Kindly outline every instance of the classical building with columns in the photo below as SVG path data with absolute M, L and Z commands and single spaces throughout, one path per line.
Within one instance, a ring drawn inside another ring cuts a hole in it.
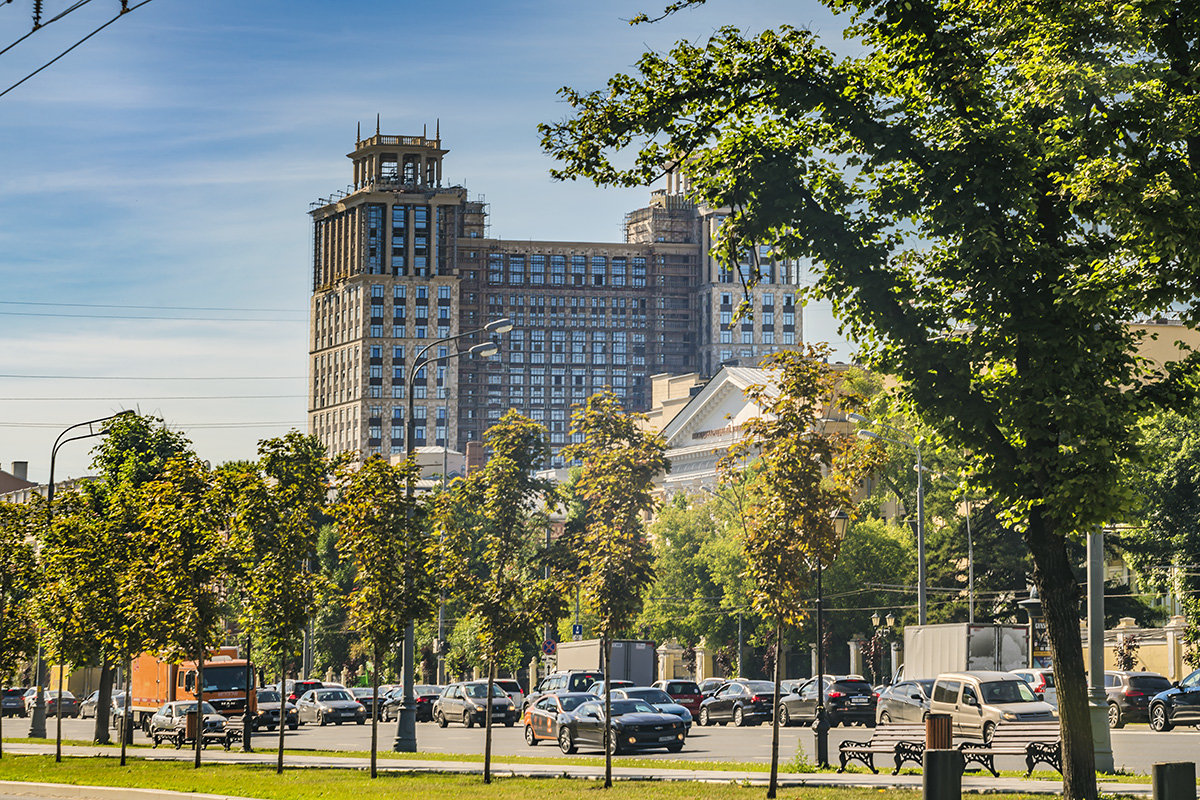
M 455 343 L 440 345 L 429 355 L 443 359 L 418 371 L 413 388 L 416 446 L 448 446 L 462 452 L 511 407 L 547 426 L 554 453 L 567 443 L 571 407 L 609 386 L 632 411 L 649 409 L 651 374 L 713 373 L 723 364 L 754 364 L 765 353 L 800 343 L 801 310 L 795 295 L 799 272 L 792 262 L 751 257 L 764 282 L 747 294 L 736 271 L 721 269 L 707 251 L 725 215 L 690 203 L 684 183 L 673 175 L 666 189 L 654 191 L 647 206 L 627 214 L 625 242 L 510 240 L 488 235 L 486 205 L 460 185 L 444 185 L 441 168 L 447 153 L 438 130 L 433 137 L 381 135 L 357 137 L 351 159 L 353 184 L 312 204 L 312 293 L 310 307 L 309 428 L 334 452 L 396 454 L 404 451 L 407 371 L 421 347 L 500 318 L 511 318 L 515 328 L 500 339 L 501 355 L 490 359 L 452 358 Z M 753 320 L 735 323 L 732 316 L 745 297 L 754 305 Z

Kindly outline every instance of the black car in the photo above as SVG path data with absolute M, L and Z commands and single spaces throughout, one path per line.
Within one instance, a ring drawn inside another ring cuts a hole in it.
M 1178 724 L 1200 725 L 1200 668 L 1170 688 L 1157 694 L 1151 699 L 1149 707 L 1149 720 L 1151 728 L 1160 732 L 1169 731 Z
M 257 708 L 257 715 L 254 720 L 255 729 L 265 728 L 269 731 L 274 731 L 279 725 L 281 696 L 276 688 L 261 688 L 256 690 Z M 296 730 L 299 724 L 296 706 L 287 701 L 285 705 L 286 715 L 286 724 L 289 730 Z
M 699 725 L 706 726 L 716 723 L 723 724 L 730 721 L 739 726 L 760 724 L 765 721 L 770 721 L 772 717 L 774 690 L 774 684 L 768 681 L 748 680 L 734 680 L 726 683 L 700 703 Z
M 412 688 L 416 707 L 416 722 L 433 722 L 433 705 L 444 689 L 442 686 L 417 684 Z M 381 692 L 380 702 L 381 706 L 380 719 L 384 721 L 394 721 L 399 717 L 403 696 L 403 687 L 391 687 L 385 695 Z
M 324 685 L 321 681 L 313 680 L 286 680 L 284 686 L 288 701 L 294 703 L 303 695 L 307 692 L 314 689 L 322 688 Z
M 846 676 L 825 676 L 825 709 L 829 725 L 857 723 L 874 727 L 877 701 L 873 686 L 861 678 Z M 813 678 L 800 685 L 794 692 L 781 699 L 779 711 L 781 725 L 800 724 L 811 724 L 816 721 L 818 696 L 817 679 Z
M 459 722 L 469 728 L 477 724 L 486 725 L 486 713 L 487 681 L 471 681 L 449 685 L 433 704 L 433 720 L 441 727 L 446 727 L 449 722 Z M 512 727 L 516 722 L 520 713 L 507 693 L 500 686 L 494 685 L 491 703 L 493 724 L 501 722 L 507 727 Z
M 523 708 L 527 708 L 542 696 L 546 694 L 575 693 L 586 692 L 596 682 L 603 682 L 604 678 L 603 672 L 596 670 L 566 670 L 553 673 L 542 680 L 523 700 Z
M 4 688 L 0 694 L 0 712 L 5 716 L 26 716 L 24 697 L 27 690 L 24 688 Z
M 1118 729 L 1131 722 L 1148 722 L 1150 700 L 1158 694 L 1172 688 L 1171 682 L 1165 677 L 1157 673 L 1149 672 L 1119 671 L 1105 671 L 1105 690 L 1108 707 L 1108 720 L 1110 728 Z
M 641 700 L 613 700 L 611 704 L 612 716 L 610 750 L 615 754 L 633 750 L 664 748 L 671 752 L 680 752 L 686 736 L 683 723 L 678 716 L 658 712 L 649 704 Z M 558 730 L 558 742 L 563 754 L 574 754 L 581 745 L 603 749 L 605 726 L 603 701 L 591 701 L 578 706 L 572 713 L 562 715 Z
M 356 687 L 349 690 L 353 696 L 366 710 L 369 719 L 372 714 L 378 718 L 382 719 L 381 713 L 384 705 L 387 700 L 387 696 L 385 692 L 380 690 L 378 694 L 378 709 L 376 707 L 374 690 L 370 687 Z
M 882 689 L 878 697 L 876 716 L 877 724 L 884 725 L 892 723 L 923 723 L 929 712 L 930 698 L 934 681 L 930 679 L 897 682 Z

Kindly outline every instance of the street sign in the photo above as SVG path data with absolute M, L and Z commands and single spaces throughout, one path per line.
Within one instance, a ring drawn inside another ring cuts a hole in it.
M 575 641 L 581 641 L 583 637 L 583 626 L 577 623 L 572 625 L 572 636 Z
M 541 649 L 544 655 L 549 656 L 553 656 L 556 652 L 557 644 L 554 640 L 548 639 L 543 641 Z

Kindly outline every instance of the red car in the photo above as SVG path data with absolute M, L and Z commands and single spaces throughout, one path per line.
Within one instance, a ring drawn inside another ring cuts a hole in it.
M 674 701 L 683 706 L 694 716 L 698 716 L 701 702 L 704 696 L 696 682 L 685 680 L 661 680 L 654 683 L 653 687 L 665 691 Z

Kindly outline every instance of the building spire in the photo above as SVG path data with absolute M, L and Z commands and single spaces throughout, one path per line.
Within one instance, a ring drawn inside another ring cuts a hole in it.
M 359 121 L 356 126 L 356 146 L 361 143 L 361 121 Z
M 376 137 L 380 135 L 380 115 L 377 111 Z
M 437 118 L 435 125 L 436 125 L 435 130 L 435 139 L 440 142 L 440 118 Z

